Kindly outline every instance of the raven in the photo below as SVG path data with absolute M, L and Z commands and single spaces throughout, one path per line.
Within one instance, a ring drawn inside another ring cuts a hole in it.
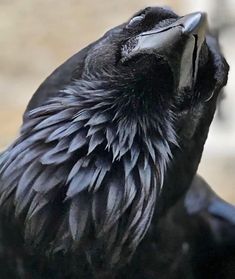
M 189 186 L 196 172 L 216 106 L 216 101 L 220 91 L 227 81 L 228 66 L 218 47 L 217 43 L 209 34 L 206 38 L 207 15 L 199 12 L 180 17 L 171 11 L 163 8 L 149 7 L 137 13 L 127 22 L 110 30 L 100 39 L 71 58 L 56 70 L 40 87 L 33 97 L 27 108 L 19 137 L 1 156 L 0 165 L 0 206 L 6 231 L 15 226 L 20 233 L 13 238 L 25 243 L 24 258 L 28 259 L 31 254 L 36 257 L 36 262 L 45 261 L 45 254 L 55 262 L 55 269 L 50 265 L 56 278 L 86 278 L 81 274 L 93 273 L 96 278 L 111 278 L 117 270 L 128 262 L 148 230 L 154 213 L 158 220 L 182 196 Z M 47 278 L 45 272 L 42 278 Z
M 190 187 L 183 197 L 173 206 L 167 211 L 166 215 L 158 220 L 152 220 L 150 228 L 144 240 L 137 249 L 132 260 L 125 269 L 120 272 L 118 278 L 122 279 L 127 278 L 132 278 L 139 279 L 144 278 L 153 279 L 157 278 L 166 279 L 191 279 L 202 278 L 213 279 L 217 278 L 224 279 L 230 279 L 235 278 L 235 207 L 224 201 L 216 195 L 205 181 L 196 175 Z

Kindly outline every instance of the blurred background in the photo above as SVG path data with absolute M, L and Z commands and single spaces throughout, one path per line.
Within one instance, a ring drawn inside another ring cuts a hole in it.
M 85 46 L 99 37 L 108 29 L 125 21 L 138 10 L 147 6 L 168 5 L 180 15 L 198 10 L 208 12 L 209 16 L 210 26 L 218 33 L 223 51 L 231 67 L 229 82 L 225 91 L 226 95 L 220 106 L 211 129 L 200 166 L 199 171 L 220 195 L 227 200 L 235 204 L 235 95 L 233 91 L 235 87 L 235 35 L 235 0 L 229 0 L 168 0 L 162 1 L 140 0 L 136 1 L 126 0 L 68 0 L 64 1 L 52 0 L 26 0 L 22 1 L 14 0 L 0 0 L 0 150 L 4 149 L 17 135 L 24 109 L 31 96 L 40 84 L 58 65 Z

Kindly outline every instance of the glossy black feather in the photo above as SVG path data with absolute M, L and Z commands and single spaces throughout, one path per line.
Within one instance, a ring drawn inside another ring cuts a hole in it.
M 219 198 L 201 177 L 196 176 L 186 193 L 176 204 L 167 211 L 166 215 L 162 217 L 159 221 L 153 219 L 150 229 L 146 236 L 146 239 L 139 246 L 131 262 L 117 277 L 118 279 L 135 278 L 139 279 L 146 278 L 179 279 L 183 277 L 187 279 L 212 278 L 232 279 L 235 274 L 234 264 L 235 258 L 235 221 L 234 217 L 235 211 L 235 207 Z

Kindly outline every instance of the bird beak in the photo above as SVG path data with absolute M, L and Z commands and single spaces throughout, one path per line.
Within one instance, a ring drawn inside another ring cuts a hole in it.
M 175 85 L 177 88 L 188 87 L 192 87 L 196 81 L 198 69 L 200 51 L 205 38 L 207 27 L 207 18 L 205 13 L 197 12 L 180 18 L 172 24 L 162 28 L 156 28 L 150 31 L 144 32 L 135 37 L 135 46 L 128 55 L 132 56 L 138 53 L 150 53 L 152 52 L 164 57 L 166 59 L 170 66 L 174 75 Z

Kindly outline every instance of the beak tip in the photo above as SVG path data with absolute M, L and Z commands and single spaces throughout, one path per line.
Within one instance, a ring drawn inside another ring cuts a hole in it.
M 195 35 L 199 33 L 201 29 L 202 30 L 206 30 L 207 26 L 207 14 L 202 12 L 196 12 L 185 16 L 183 22 L 183 33 L 186 34 L 190 35 L 191 34 Z

